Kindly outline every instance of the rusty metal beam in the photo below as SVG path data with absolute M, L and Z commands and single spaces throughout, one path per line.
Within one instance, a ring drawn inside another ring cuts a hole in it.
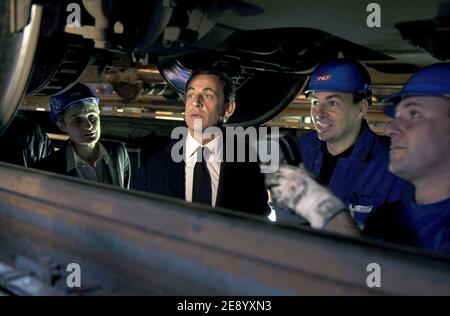
M 47 254 L 65 253 L 65 259 L 86 262 L 82 269 L 101 271 L 109 275 L 121 275 L 121 293 L 192 295 L 299 295 L 322 294 L 450 294 L 450 271 L 448 258 L 425 254 L 419 251 L 321 233 L 313 230 L 277 226 L 261 220 L 222 210 L 214 210 L 145 193 L 121 190 L 117 188 L 0 163 L 0 249 L 20 249 L 26 244 Z M 367 264 L 377 262 L 382 268 L 381 288 L 372 289 L 367 287 Z M 102 283 L 114 282 L 104 277 Z

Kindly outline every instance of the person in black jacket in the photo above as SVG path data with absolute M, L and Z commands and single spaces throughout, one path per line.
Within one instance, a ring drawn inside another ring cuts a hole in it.
M 51 141 L 45 132 L 40 126 L 24 117 L 16 115 L 11 123 L 4 133 L 0 137 L 0 161 L 20 165 L 27 167 L 36 163 L 43 158 L 53 153 L 54 149 Z
M 232 160 L 227 154 L 231 146 L 224 141 L 227 137 L 223 133 L 222 122 L 233 114 L 236 105 L 234 99 L 234 91 L 231 80 L 225 75 L 213 69 L 203 69 L 194 73 L 188 81 L 186 85 L 185 120 L 187 127 L 182 134 L 182 139 L 178 141 L 173 141 L 162 151 L 153 156 L 142 166 L 134 183 L 134 188 L 203 204 L 215 207 L 222 207 L 252 214 L 263 215 L 268 215 L 270 211 L 267 192 L 264 185 L 264 178 L 256 161 L 251 161 L 238 162 L 235 154 Z M 217 132 L 209 135 L 206 130 L 215 127 Z
M 130 162 L 128 154 L 123 144 L 115 142 L 100 142 L 99 139 L 101 134 L 99 110 L 98 106 L 99 100 L 90 90 L 87 86 L 78 83 L 70 89 L 59 95 L 52 97 L 50 101 L 52 119 L 63 132 L 67 133 L 70 137 L 69 141 L 64 144 L 60 150 L 40 161 L 34 166 L 35 168 L 72 176 L 88 180 L 96 181 L 119 186 L 123 188 L 129 188 L 130 182 Z

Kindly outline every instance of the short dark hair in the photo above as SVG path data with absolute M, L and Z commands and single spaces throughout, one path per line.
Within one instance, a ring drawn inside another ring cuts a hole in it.
M 186 93 L 190 83 L 195 76 L 202 75 L 213 75 L 217 76 L 222 84 L 223 88 L 224 100 L 225 107 L 230 102 L 235 100 L 235 87 L 233 81 L 225 73 L 213 68 L 202 68 L 194 71 L 186 83 L 185 92 Z

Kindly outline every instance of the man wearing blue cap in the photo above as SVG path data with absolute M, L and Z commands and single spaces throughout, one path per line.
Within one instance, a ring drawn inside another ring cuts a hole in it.
M 398 176 L 411 182 L 415 186 L 409 186 L 401 200 L 381 206 L 369 215 L 362 234 L 372 238 L 396 243 L 405 244 L 438 251 L 450 251 L 450 63 L 442 63 L 427 67 L 410 78 L 400 93 L 388 98 L 391 104 L 385 107 L 386 113 L 395 117 L 386 131 L 391 140 L 389 170 Z M 293 210 L 310 221 L 312 227 L 359 236 L 360 234 L 349 220 L 348 214 L 344 212 L 345 206 L 330 192 L 324 187 L 316 183 L 303 169 L 292 166 L 284 166 L 275 174 L 265 179 L 277 203 Z
M 35 166 L 36 168 L 89 180 L 117 185 L 123 188 L 130 188 L 130 163 L 128 154 L 123 144 L 115 142 L 99 141 L 101 133 L 100 123 L 99 100 L 86 85 L 78 83 L 64 93 L 54 96 L 50 99 L 51 117 L 54 123 L 64 132 L 68 134 L 70 138 L 60 150 L 43 159 Z
M 413 183 L 415 188 L 403 197 L 402 201 L 381 208 L 369 216 L 365 232 L 368 236 L 394 242 L 407 244 L 434 250 L 450 251 L 450 63 L 440 63 L 425 68 L 411 77 L 401 92 L 387 99 L 388 104 L 385 108 L 387 114 L 395 118 L 388 127 L 386 131 L 391 141 L 389 170 L 398 176 Z
M 405 183 L 390 173 L 387 168 L 388 158 L 388 143 L 371 131 L 365 119 L 366 114 L 371 103 L 371 81 L 367 70 L 360 64 L 355 61 L 347 59 L 335 59 L 323 63 L 313 72 L 306 93 L 311 102 L 311 115 L 316 131 L 305 135 L 299 138 L 300 150 L 306 169 L 319 179 L 320 183 L 328 186 L 334 194 L 342 200 L 360 226 L 364 225 L 370 212 L 386 203 L 399 200 L 404 189 Z

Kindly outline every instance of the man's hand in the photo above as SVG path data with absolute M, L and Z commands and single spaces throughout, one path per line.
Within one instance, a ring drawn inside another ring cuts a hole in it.
M 327 188 L 318 184 L 309 174 L 304 168 L 287 165 L 280 165 L 278 171 L 274 173 L 266 174 L 266 185 L 271 192 L 274 202 L 282 207 L 293 210 L 310 222 L 311 226 L 318 229 L 323 228 L 337 213 L 345 208 L 344 204 Z

